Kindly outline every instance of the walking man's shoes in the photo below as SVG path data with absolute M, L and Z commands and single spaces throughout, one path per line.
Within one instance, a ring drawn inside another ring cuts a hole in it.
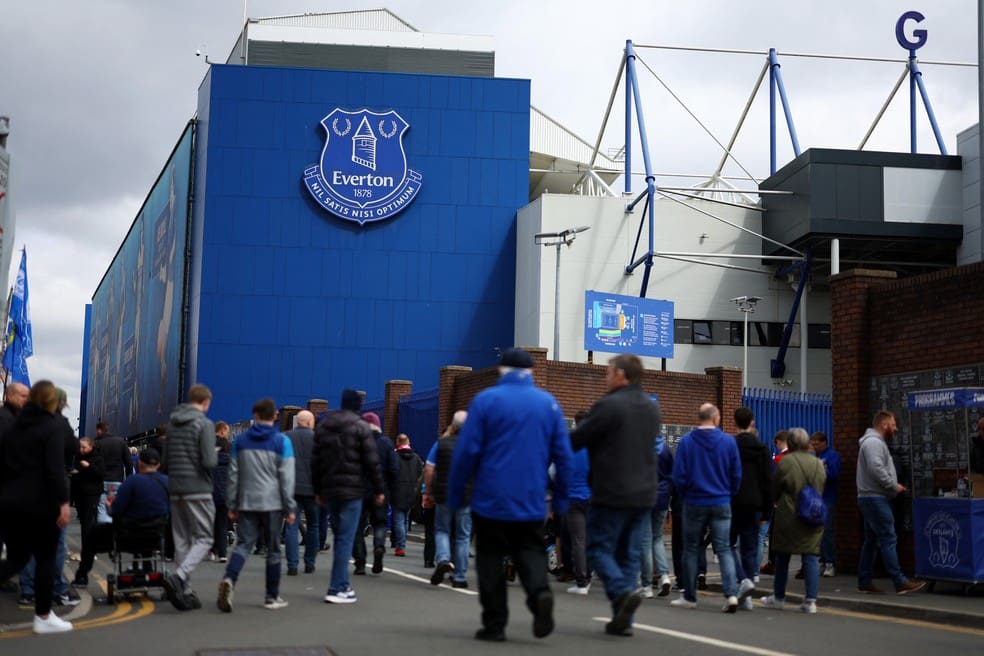
M 449 561 L 445 560 L 438 563 L 431 577 L 430 582 L 433 585 L 440 585 L 444 580 L 447 574 L 454 572 L 454 565 Z
M 534 602 L 534 608 L 533 635 L 537 638 L 543 638 L 549 635 L 554 629 L 553 610 L 554 601 L 552 593 L 548 590 L 544 590 L 539 593 Z
M 385 552 L 385 548 L 381 546 L 376 546 L 373 551 L 373 562 L 371 571 L 375 574 L 380 574 L 383 570 L 383 557 Z
M 606 627 L 606 632 L 617 635 L 624 635 L 626 630 L 630 630 L 633 615 L 641 603 L 642 597 L 638 590 L 633 590 L 621 594 L 615 601 L 613 605 L 614 615 L 611 621 Z
M 505 635 L 503 630 L 490 629 L 486 628 L 482 628 L 475 632 L 475 639 L 482 641 L 495 642 L 503 642 L 506 640 Z

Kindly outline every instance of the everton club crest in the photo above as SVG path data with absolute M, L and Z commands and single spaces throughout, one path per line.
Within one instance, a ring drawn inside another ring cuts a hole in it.
M 340 218 L 363 224 L 388 218 L 406 208 L 421 189 L 422 178 L 419 173 L 408 168 L 402 140 L 410 125 L 395 111 L 377 112 L 366 109 L 351 111 L 336 108 L 320 121 L 327 134 L 320 162 L 304 170 L 304 181 L 311 194 L 320 205 Z

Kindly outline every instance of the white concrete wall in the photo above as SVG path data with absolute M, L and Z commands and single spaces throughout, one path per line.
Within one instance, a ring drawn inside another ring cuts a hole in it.
M 979 124 L 957 134 L 958 154 L 963 158 L 962 175 L 962 213 L 964 228 L 964 239 L 957 252 L 957 261 L 960 265 L 978 262 L 984 259 L 984 230 L 982 230 L 982 217 L 980 180 Z
M 516 344 L 547 346 L 552 358 L 554 314 L 555 249 L 533 246 L 535 232 L 555 232 L 574 226 L 589 225 L 592 229 L 579 235 L 571 248 L 564 247 L 561 257 L 561 360 L 585 361 L 588 353 L 583 349 L 584 291 L 590 289 L 634 296 L 640 293 L 643 275 L 642 266 L 631 276 L 624 276 L 624 268 L 629 261 L 642 214 L 640 206 L 633 215 L 625 215 L 626 201 L 619 198 L 545 194 L 518 213 L 517 243 Z M 771 276 L 658 258 L 654 262 L 647 297 L 674 301 L 676 318 L 742 321 L 742 315 L 730 299 L 744 294 L 763 297 L 750 321 L 786 321 L 795 291 L 786 281 L 778 281 Z M 660 200 L 656 205 L 655 251 L 755 254 L 761 253 L 760 239 L 672 201 Z M 667 361 L 667 370 L 700 373 L 708 366 L 742 366 L 743 348 L 738 346 L 677 345 L 674 358 Z M 830 350 L 808 350 L 808 392 L 830 392 L 831 383 Z M 776 356 L 776 347 L 749 347 L 749 387 L 773 387 L 768 362 Z M 699 208 L 755 231 L 761 231 L 761 213 L 698 200 Z M 829 293 L 825 289 L 812 291 L 808 297 L 808 322 L 830 323 Z M 800 389 L 800 349 L 788 349 L 786 378 L 793 381 L 789 389 Z M 763 268 L 758 260 L 714 259 L 717 263 Z M 649 243 L 645 226 L 638 256 L 644 253 Z M 609 355 L 596 352 L 595 362 L 604 362 Z M 658 368 L 661 362 L 654 358 L 646 367 Z

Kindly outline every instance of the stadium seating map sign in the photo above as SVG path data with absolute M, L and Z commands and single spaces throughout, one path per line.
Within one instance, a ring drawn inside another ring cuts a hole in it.
M 670 301 L 633 297 L 588 290 L 585 294 L 585 322 L 584 345 L 585 350 L 615 353 L 632 353 L 640 356 L 673 358 L 674 304 Z

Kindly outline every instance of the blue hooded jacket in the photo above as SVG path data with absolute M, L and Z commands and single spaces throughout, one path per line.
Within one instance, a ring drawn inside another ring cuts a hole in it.
M 705 427 L 699 426 L 683 437 L 678 445 L 673 468 L 673 482 L 684 503 L 696 506 L 730 505 L 732 496 L 739 492 L 742 477 L 741 462 L 735 438 L 716 427 Z
M 657 455 L 658 475 L 657 500 L 653 510 L 664 511 L 668 510 L 670 499 L 673 494 L 673 484 L 672 475 L 674 463 L 674 456 L 663 436 L 657 436 L 655 446 L 655 450 Z
M 589 454 L 587 449 L 582 449 L 575 452 L 573 456 L 573 472 L 569 496 L 571 501 L 586 502 L 591 499 L 591 490 L 589 484 L 590 463 Z
M 565 422 L 558 403 L 551 394 L 534 386 L 530 371 L 511 371 L 501 376 L 497 384 L 479 393 L 471 403 L 454 452 L 450 472 L 447 503 L 452 512 L 463 506 L 467 481 L 474 480 L 471 510 L 483 518 L 501 521 L 538 522 L 546 518 L 546 492 L 548 488 L 548 468 L 552 461 L 556 469 L 552 507 L 557 514 L 566 513 L 572 472 L 573 455 Z

